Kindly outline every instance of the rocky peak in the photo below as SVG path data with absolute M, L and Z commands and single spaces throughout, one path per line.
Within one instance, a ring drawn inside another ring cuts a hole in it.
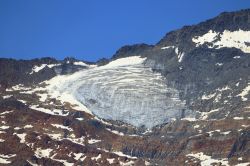
M 12 165 L 172 165 L 250 165 L 250 146 L 250 112 L 250 56 L 248 50 L 249 42 L 249 9 L 236 12 L 224 13 L 217 17 L 196 25 L 183 27 L 183 28 L 169 33 L 155 46 L 141 44 L 121 47 L 111 59 L 104 59 L 97 62 L 96 66 L 69 57 L 60 62 L 50 58 L 28 60 L 0 59 L 0 163 Z
M 154 47 L 152 46 L 154 45 L 150 45 L 142 43 L 142 44 L 127 45 L 122 47 L 116 51 L 117 52 L 113 55 L 112 59 L 116 59 L 130 56 L 138 56 L 143 55 L 144 52 Z
M 211 30 L 218 32 L 223 32 L 224 30 L 235 31 L 240 30 L 238 29 L 245 30 L 250 30 L 250 9 L 246 9 L 244 10 L 233 12 L 225 12 L 216 17 L 200 23 L 196 25 L 189 26 L 185 26 L 182 28 L 176 31 L 172 31 L 166 34 L 157 44 L 157 46 L 161 46 L 173 44 L 171 45 L 179 45 L 182 41 L 187 42 L 191 42 L 191 38 L 194 36 L 199 36 L 204 34 Z

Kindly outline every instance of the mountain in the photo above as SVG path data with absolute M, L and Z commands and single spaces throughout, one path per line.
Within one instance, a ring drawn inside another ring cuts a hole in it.
M 5 165 L 97 165 L 228 165 L 250 165 L 250 9 L 233 12 L 225 12 L 214 18 L 196 25 L 188 26 L 168 33 L 155 45 L 140 44 L 124 46 L 117 51 L 111 59 L 102 59 L 95 63 L 69 58 L 58 60 L 51 58 L 45 58 L 29 60 L 0 59 L 0 164 Z

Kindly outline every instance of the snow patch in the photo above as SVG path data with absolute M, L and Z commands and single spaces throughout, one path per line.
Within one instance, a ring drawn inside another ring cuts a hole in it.
M 204 100 L 208 100 L 213 98 L 214 96 L 215 98 L 216 93 L 212 93 L 214 94 L 205 95 L 207 94 L 202 95 L 201 99 Z
M 35 152 L 35 153 L 40 159 L 42 157 L 49 158 L 51 153 L 51 152 L 54 150 L 49 148 L 45 149 L 37 148 Z
M 79 61 L 77 62 L 72 63 L 75 65 L 81 66 L 85 66 L 85 67 L 89 66 L 89 65 L 83 62 Z
M 14 130 L 19 130 L 23 128 L 17 127 L 15 127 Z
M 51 134 L 46 134 L 53 139 L 57 140 L 61 140 L 62 136 L 63 137 L 61 134 L 56 134 L 55 133 Z
M 26 104 L 27 102 L 27 101 L 19 99 L 18 100 L 18 101 L 23 103 Z
M 232 58 L 236 59 L 240 59 L 242 57 L 239 56 L 235 56 Z
M 92 139 L 88 140 L 89 145 L 90 144 L 94 144 L 102 141 L 100 140 L 95 139 Z
M 8 114 L 13 112 L 15 111 L 6 111 L 1 113 L 0 114 L 1 115 L 3 115 Z
M 200 125 L 197 125 L 193 126 L 194 129 L 196 129 L 200 127 Z
M 212 137 L 214 132 L 220 132 L 220 130 L 216 130 L 207 132 L 208 133 L 210 137 Z
M 216 90 L 221 92 L 224 91 L 232 89 L 228 86 L 224 86 L 224 87 L 216 89 Z
M 115 134 L 122 136 L 124 136 L 124 133 L 114 130 L 108 129 L 107 127 L 107 130 Z
M 224 64 L 222 63 L 217 63 L 214 65 L 218 66 L 222 66 Z
M 33 67 L 31 72 L 29 74 L 37 73 L 38 72 L 43 69 L 47 66 L 49 68 L 53 68 L 53 67 L 61 65 L 62 64 L 48 64 L 50 65 L 46 64 L 42 64 L 38 66 L 39 65 L 37 65 Z
M 80 161 L 78 160 L 83 161 L 84 161 L 86 157 L 86 155 L 85 157 L 83 153 L 73 153 L 74 157 L 75 160 Z
M 39 66 L 35 66 L 32 68 L 32 72 L 29 74 L 33 74 L 34 72 L 38 72 L 47 66 L 47 64 L 42 64 Z
M 161 47 L 162 51 L 163 50 L 171 48 L 174 49 L 176 47 L 174 46 L 164 46 L 166 47 Z
M 73 129 L 69 127 L 58 124 L 50 124 L 53 126 L 57 128 L 65 129 L 69 131 L 73 131 Z
M 9 126 L 3 125 L 4 126 L 0 126 L 1 131 L 2 130 L 5 130 L 9 128 Z
M 12 162 L 8 160 L 9 159 L 3 158 L 2 158 L 0 154 L 0 163 L 3 164 L 10 164 Z
M 25 133 L 19 134 L 15 133 L 12 135 L 17 135 L 19 137 L 20 141 L 20 143 L 25 143 L 25 138 L 27 134 Z
M 77 120 L 82 121 L 85 119 L 83 118 L 76 118 Z
M 200 119 L 202 120 L 206 120 L 210 114 L 216 112 L 220 111 L 221 108 L 217 108 L 217 109 L 210 110 L 209 112 L 200 112 Z
M 7 99 L 13 96 L 14 95 L 5 95 L 7 96 L 3 96 L 2 95 L 3 99 Z
M 114 159 L 115 161 L 114 157 L 113 159 L 108 159 L 107 157 L 107 160 L 109 163 L 110 164 L 114 163 Z
M 96 160 L 96 161 L 101 158 L 101 154 L 100 153 L 97 157 L 93 157 L 91 158 L 92 160 Z
M 182 120 L 191 121 L 197 121 L 197 119 L 195 118 L 191 118 L 185 117 L 187 118 L 182 118 Z
M 201 45 L 202 45 L 207 42 L 210 43 L 214 41 L 217 37 L 218 33 L 211 30 L 210 29 L 207 33 L 202 36 L 196 36 L 193 38 L 192 39 L 193 42 L 196 43 L 196 47 L 200 46 Z
M 237 120 L 243 120 L 245 118 L 243 117 L 235 117 L 232 119 Z
M 175 48 L 175 53 L 177 54 L 178 62 L 182 62 L 183 58 L 185 54 L 182 52 L 180 52 L 178 47 Z
M 212 44 L 213 45 L 208 47 L 218 49 L 225 47 L 231 48 L 233 47 L 239 49 L 244 52 L 246 53 L 250 53 L 250 46 L 246 43 L 250 43 L 250 37 L 249 39 L 250 33 L 250 31 L 244 31 L 240 29 L 237 31 L 233 31 L 225 30 L 221 33 L 210 30 L 205 34 L 201 36 L 195 36 L 192 40 L 195 44 L 196 42 L 196 47 L 198 47 L 203 44 L 208 43 Z
M 8 159 L 15 157 L 17 155 L 15 154 L 7 154 L 9 155 L 0 154 L 0 163 L 3 164 L 9 164 L 12 162 Z
M 54 109 L 52 110 L 40 107 L 37 105 L 31 105 L 30 108 L 35 110 L 38 111 L 48 114 L 53 115 L 62 116 L 66 116 L 70 113 L 69 112 L 65 113 L 64 111 L 58 109 Z
M 240 96 L 242 100 L 243 101 L 247 101 L 248 99 L 246 96 L 249 94 L 250 90 L 250 83 L 247 84 L 249 85 L 245 87 L 240 94 L 236 95 L 239 96 Z
M 129 166 L 134 165 L 134 161 L 130 161 L 125 163 L 126 162 L 121 162 L 120 160 L 119 164 L 122 166 Z
M 198 159 L 202 162 L 201 163 L 200 162 L 201 166 L 208 166 L 213 164 L 214 163 L 219 163 L 219 161 L 222 165 L 229 166 L 228 159 L 225 158 L 221 159 L 212 159 L 211 156 L 206 155 L 202 152 L 198 153 L 194 153 L 186 155 L 186 156 L 191 157 L 193 157 Z
M 17 84 L 19 85 L 12 86 L 10 91 L 15 90 L 13 91 L 23 90 L 21 91 L 31 90 L 31 88 L 30 87 L 26 87 L 22 84 Z
M 71 141 L 73 143 L 83 146 L 85 146 L 84 141 L 85 143 L 85 137 L 82 137 L 78 138 L 66 138 L 65 140 Z
M 25 124 L 24 129 L 33 128 L 33 126 L 31 125 L 26 125 Z
M 250 126 L 250 125 L 241 125 L 241 126 L 246 128 Z
M 226 132 L 221 132 L 221 134 L 226 135 L 230 134 L 232 132 L 230 131 L 224 131 Z
M 118 155 L 119 156 L 126 157 L 132 159 L 137 159 L 137 157 L 133 157 L 129 155 L 127 155 L 122 152 L 111 152 Z

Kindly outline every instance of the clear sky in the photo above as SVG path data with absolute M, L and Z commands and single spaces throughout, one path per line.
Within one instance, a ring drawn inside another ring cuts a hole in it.
M 185 25 L 192 25 L 213 17 L 224 11 L 234 11 L 236 10 L 250 8 L 250 0 L 155 0 L 0 0 L 0 57 L 4 57 L 22 59 L 28 59 L 49 56 L 61 59 L 68 56 L 83 60 L 94 61 L 102 57 L 110 58 L 119 47 L 129 44 L 142 43 L 154 44 L 160 40 L 167 32 L 180 28 Z

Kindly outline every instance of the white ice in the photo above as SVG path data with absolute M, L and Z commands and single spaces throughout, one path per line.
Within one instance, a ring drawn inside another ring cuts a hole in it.
M 71 75 L 58 76 L 46 82 L 48 85 L 46 88 L 50 95 L 53 97 L 79 106 L 78 109 L 86 112 L 93 113 L 99 117 L 106 119 L 118 120 L 129 123 L 136 126 L 140 126 L 144 125 L 149 128 L 162 123 L 168 122 L 173 118 L 178 118 L 182 115 L 182 110 L 185 109 L 185 102 L 180 100 L 178 90 L 171 88 L 166 85 L 166 80 L 160 74 L 152 72 L 151 68 L 144 66 L 145 59 L 138 56 L 134 56 L 115 60 L 104 66 L 87 69 L 82 70 Z

